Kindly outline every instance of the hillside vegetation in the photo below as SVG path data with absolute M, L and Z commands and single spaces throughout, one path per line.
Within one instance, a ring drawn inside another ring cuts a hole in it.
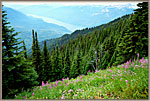
M 19 42 L 16 38 L 18 34 L 9 24 L 6 11 L 2 11 L 2 45 L 2 75 L 3 80 L 2 82 L 3 94 L 3 98 L 14 98 L 16 94 L 21 93 L 20 97 L 35 99 L 33 98 L 46 98 L 55 99 L 64 98 L 67 96 L 68 100 L 73 98 L 78 99 L 82 98 L 87 99 L 88 95 L 94 99 L 99 98 L 97 99 L 105 98 L 112 99 L 117 97 L 123 99 L 139 99 L 143 98 L 147 99 L 148 91 L 148 74 L 147 62 L 144 58 L 148 58 L 148 3 L 146 2 L 136 4 L 138 7 L 133 14 L 122 17 L 111 22 L 94 28 L 89 29 L 85 29 L 76 31 L 70 35 L 63 36 L 64 38 L 54 42 L 54 46 L 50 47 L 51 51 L 49 51 L 48 46 L 52 46 L 48 42 L 44 41 L 43 49 L 42 50 L 39 44 L 38 35 L 36 31 L 32 30 L 32 51 L 31 56 L 27 55 L 27 51 L 26 46 L 24 41 Z M 48 90 L 45 86 L 40 89 L 44 89 L 40 91 L 38 86 L 43 85 L 48 80 L 47 85 L 50 83 L 57 88 Z M 71 78 L 71 80 L 64 80 L 65 84 L 61 84 L 61 86 L 56 86 L 57 84 L 61 82 L 62 78 L 67 78 Z M 77 77 L 80 75 L 86 75 L 88 71 L 95 72 L 84 77 Z M 77 89 L 80 89 L 81 93 L 81 96 L 78 96 Z M 29 89 L 29 93 L 23 93 L 22 90 L 26 90 Z M 116 67 L 121 64 L 126 62 L 127 60 L 128 62 L 122 66 Z M 76 77 L 79 81 L 77 84 L 74 80 Z M 63 92 L 69 91 L 71 95 L 67 93 L 63 95 Z M 54 81 L 60 81 L 55 85 L 54 85 Z M 35 87 L 36 88 L 32 91 L 31 87 Z M 71 83 L 66 85 L 67 82 Z M 104 94 L 110 95 L 109 97 Z M 112 72 L 108 71 L 112 69 Z M 99 95 L 99 89 L 101 92 Z
M 51 82 L 47 81 L 47 83 L 42 82 L 42 85 L 33 88 L 33 90 L 23 91 L 22 93 L 15 95 L 15 99 L 148 99 L 148 60 L 143 58 L 141 59 L 133 60 L 128 61 L 124 64 L 112 67 L 105 70 L 96 71 L 95 73 L 93 72 L 87 72 L 87 75 L 81 75 L 74 79 L 70 79 L 68 78 L 60 80 L 55 82 Z

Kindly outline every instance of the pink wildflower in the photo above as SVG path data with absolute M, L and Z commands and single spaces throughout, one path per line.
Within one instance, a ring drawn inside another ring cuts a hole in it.
M 62 85 L 61 83 L 60 86 Z
M 48 80 L 46 83 L 47 87 L 48 85 Z
M 77 94 L 74 95 L 77 96 Z
M 75 81 L 78 82 L 78 79 Z
M 58 85 L 58 81 L 56 81 L 56 85 Z
M 40 89 L 43 89 L 41 87 L 40 85 Z
M 130 66 L 126 65 L 125 68 L 126 69 Z
M 129 63 L 131 63 L 131 59 L 130 58 Z
M 69 77 L 67 77 L 67 80 L 69 80 Z
M 133 67 L 134 66 L 134 62 L 130 65 Z
M 55 84 L 53 82 L 53 88 L 55 88 Z
M 79 89 L 79 93 L 80 92 L 83 90 Z
M 62 99 L 64 99 L 64 93 L 61 98 Z
M 32 96 L 34 96 L 34 92 L 33 91 Z
M 144 57 L 142 57 L 143 62 L 144 61 Z
M 147 63 L 147 61 L 145 60 L 146 65 Z
M 62 77 L 62 82 L 64 80 Z
M 126 80 L 126 83 L 128 83 L 128 80 Z
M 70 93 L 72 91 L 73 93 L 73 90 L 71 88 L 68 92 Z
M 141 64 L 142 69 L 143 68 L 143 64 Z
M 127 60 L 127 65 L 129 65 L 129 62 Z
M 138 52 L 137 57 L 139 57 L 139 53 Z
M 112 70 L 109 71 L 112 72 Z
M 51 82 L 49 86 L 51 89 Z
M 27 98 L 25 97 L 27 96 L 23 96 L 23 99 Z
M 43 80 L 42 83 L 43 88 L 45 85 Z
M 103 85 L 100 87 L 103 88 Z
M 80 79 L 82 79 L 82 76 L 80 76 Z

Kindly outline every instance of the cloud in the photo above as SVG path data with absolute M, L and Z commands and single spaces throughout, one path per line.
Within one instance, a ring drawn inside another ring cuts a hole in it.
M 96 13 L 92 14 L 92 16 L 95 16 L 101 14 L 99 13 Z
M 103 9 L 100 11 L 107 13 L 110 11 L 106 8 L 104 9 Z

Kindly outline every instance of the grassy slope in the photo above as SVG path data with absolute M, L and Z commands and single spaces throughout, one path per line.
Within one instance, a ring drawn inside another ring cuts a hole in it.
M 34 87 L 34 89 L 30 91 L 24 91 L 16 96 L 15 99 L 23 99 L 23 97 L 26 99 L 148 99 L 148 61 L 146 58 L 145 60 L 139 59 L 141 60 L 132 61 L 127 69 L 124 67 L 128 64 L 126 63 L 125 63 L 116 67 L 109 68 L 105 70 L 101 70 L 95 73 L 88 72 L 88 75 L 81 75 L 74 79 L 73 78 L 69 80 L 65 79 L 64 79 L 62 84 L 62 81 L 58 81 L 58 85 L 54 88 L 53 87 L 53 83 L 56 85 L 56 82 L 52 82 L 51 83 L 51 87 L 50 89 L 49 85 L 44 87 L 43 86 L 39 87 Z M 133 67 L 131 64 L 134 62 L 134 63 Z

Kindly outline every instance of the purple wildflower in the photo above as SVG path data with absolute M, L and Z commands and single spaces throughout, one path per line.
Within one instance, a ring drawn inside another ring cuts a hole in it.
M 130 65 L 133 67 L 134 66 L 134 62 Z
M 130 66 L 126 65 L 125 68 L 126 69 Z
M 58 81 L 56 81 L 56 85 L 58 85 Z
M 47 87 L 48 85 L 48 80 L 46 83 Z
M 34 96 L 34 92 L 33 91 L 32 96 Z
M 112 70 L 109 71 L 112 72 Z
M 70 93 L 72 91 L 73 93 L 73 90 L 71 88 L 68 92 Z
M 82 76 L 80 76 L 80 79 L 82 79 Z
M 27 98 L 25 97 L 27 96 L 23 96 L 23 99 Z
M 53 88 L 55 88 L 55 84 L 53 82 Z
M 138 52 L 137 57 L 139 57 L 139 53 Z
M 146 65 L 147 63 L 147 61 L 145 60 Z
M 141 64 L 142 69 L 143 68 L 143 64 Z
M 42 83 L 43 88 L 45 85 L 43 80 Z
M 78 82 L 78 79 L 75 81 Z
M 49 86 L 51 89 L 51 82 Z
M 127 84 L 128 82 L 128 80 L 124 80 L 126 81 Z
M 131 59 L 130 58 L 129 63 L 131 63 Z
M 103 85 L 100 87 L 103 88 Z
M 80 92 L 83 90 L 79 89 L 79 93 Z
M 61 83 L 60 86 L 62 85 Z
M 127 65 L 129 65 L 129 62 L 127 60 Z
M 61 98 L 62 99 L 64 99 L 64 93 Z

